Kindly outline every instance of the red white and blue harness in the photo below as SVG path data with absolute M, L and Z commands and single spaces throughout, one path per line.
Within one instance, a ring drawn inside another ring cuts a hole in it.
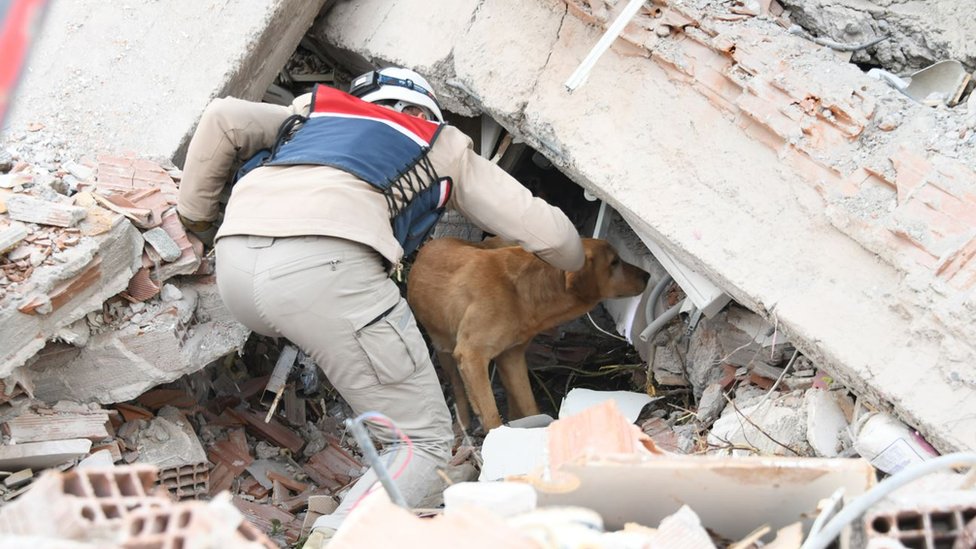
M 319 85 L 313 92 L 310 116 L 293 115 L 282 124 L 274 148 L 260 153 L 245 163 L 235 180 L 257 166 L 326 165 L 345 171 L 368 183 L 384 194 L 388 203 L 394 235 L 407 256 L 426 240 L 443 212 L 452 190 L 452 181 L 449 177 L 439 178 L 427 155 L 444 125 L 372 104 L 337 89 Z M 400 205 L 409 193 L 412 197 L 405 205 Z

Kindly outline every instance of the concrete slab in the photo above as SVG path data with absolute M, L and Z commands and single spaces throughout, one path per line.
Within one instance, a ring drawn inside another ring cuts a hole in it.
M 86 345 L 80 348 L 54 343 L 47 346 L 31 361 L 29 374 L 35 386 L 34 394 L 39 399 L 50 403 L 67 399 L 84 402 L 114 403 L 132 399 L 153 387 L 201 369 L 213 361 L 242 347 L 249 331 L 233 319 L 222 303 L 212 279 L 182 284 L 182 299 L 162 304 L 151 313 L 142 313 L 143 319 L 138 323 L 112 327 L 106 331 L 92 336 Z
M 39 131 L 63 142 L 78 155 L 106 150 L 137 151 L 143 156 L 173 159 L 177 164 L 202 111 L 212 98 L 229 95 L 258 100 L 292 52 L 326 0 L 219 0 L 140 3 L 122 6 L 89 0 L 73 2 L 50 2 L 39 39 L 34 44 L 8 118 L 9 129 L 18 133 L 34 122 L 45 126 Z
M 838 380 L 883 408 L 891 408 L 943 451 L 976 448 L 976 378 L 969 367 L 976 359 L 976 328 L 970 320 L 976 309 L 973 231 L 976 158 L 968 155 L 959 114 L 923 109 L 822 48 L 791 35 L 769 20 L 731 15 L 720 2 L 663 3 L 658 13 L 641 12 L 573 95 L 562 86 L 624 3 L 582 20 L 589 7 L 547 0 L 536 2 L 482 2 L 454 18 L 467 28 L 448 32 L 417 17 L 393 17 L 397 7 L 387 7 L 382 19 L 361 9 L 333 10 L 315 29 L 320 38 L 369 60 L 407 64 L 429 76 L 448 106 L 490 114 L 540 152 L 573 179 L 620 211 L 636 230 L 782 329 L 786 338 Z M 426 51 L 406 53 L 394 45 L 408 25 L 413 35 L 439 36 Z M 417 6 L 417 0 L 398 0 L 397 6 Z

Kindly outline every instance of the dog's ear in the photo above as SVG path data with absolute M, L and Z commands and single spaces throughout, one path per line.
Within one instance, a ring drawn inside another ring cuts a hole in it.
M 590 250 L 587 250 L 586 257 L 583 267 L 579 270 L 575 272 L 567 272 L 565 275 L 565 286 L 568 293 L 581 297 L 587 298 L 598 293 L 598 282 L 594 269 L 594 261 Z

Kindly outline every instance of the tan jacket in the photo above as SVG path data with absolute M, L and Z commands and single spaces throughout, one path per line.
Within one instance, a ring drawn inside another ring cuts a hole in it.
M 339 237 L 370 245 L 394 265 L 401 259 L 402 251 L 393 234 L 385 197 L 367 183 L 346 172 L 327 166 L 260 166 L 235 184 L 217 236 L 250 235 L 277 237 L 316 235 Z M 482 229 L 518 243 L 557 268 L 574 272 L 583 266 L 584 254 L 577 230 L 560 210 L 535 197 L 514 178 L 473 151 L 471 140 L 455 127 L 447 126 L 441 132 L 428 156 L 440 177 L 452 177 L 455 188 L 446 207 L 457 210 Z M 212 221 L 218 217 L 218 197 L 236 165 L 263 148 L 272 147 L 280 124 L 291 114 L 308 112 L 310 93 L 297 98 L 290 107 L 226 98 L 214 100 L 206 109 L 188 148 L 177 208 L 182 217 L 195 221 Z

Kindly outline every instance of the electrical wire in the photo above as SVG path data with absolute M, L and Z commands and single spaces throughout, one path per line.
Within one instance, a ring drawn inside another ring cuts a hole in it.
M 587 312 L 586 315 L 593 327 L 602 333 L 618 340 L 630 343 L 626 338 L 614 334 L 600 327 L 595 321 L 592 317 L 590 312 Z
M 825 524 L 822 530 L 808 537 L 800 549 L 825 549 L 842 531 L 849 524 L 861 516 L 873 505 L 887 496 L 895 490 L 919 478 L 938 471 L 965 465 L 976 466 L 976 453 L 953 453 L 928 460 L 908 467 L 889 477 L 847 505 L 832 519 Z

